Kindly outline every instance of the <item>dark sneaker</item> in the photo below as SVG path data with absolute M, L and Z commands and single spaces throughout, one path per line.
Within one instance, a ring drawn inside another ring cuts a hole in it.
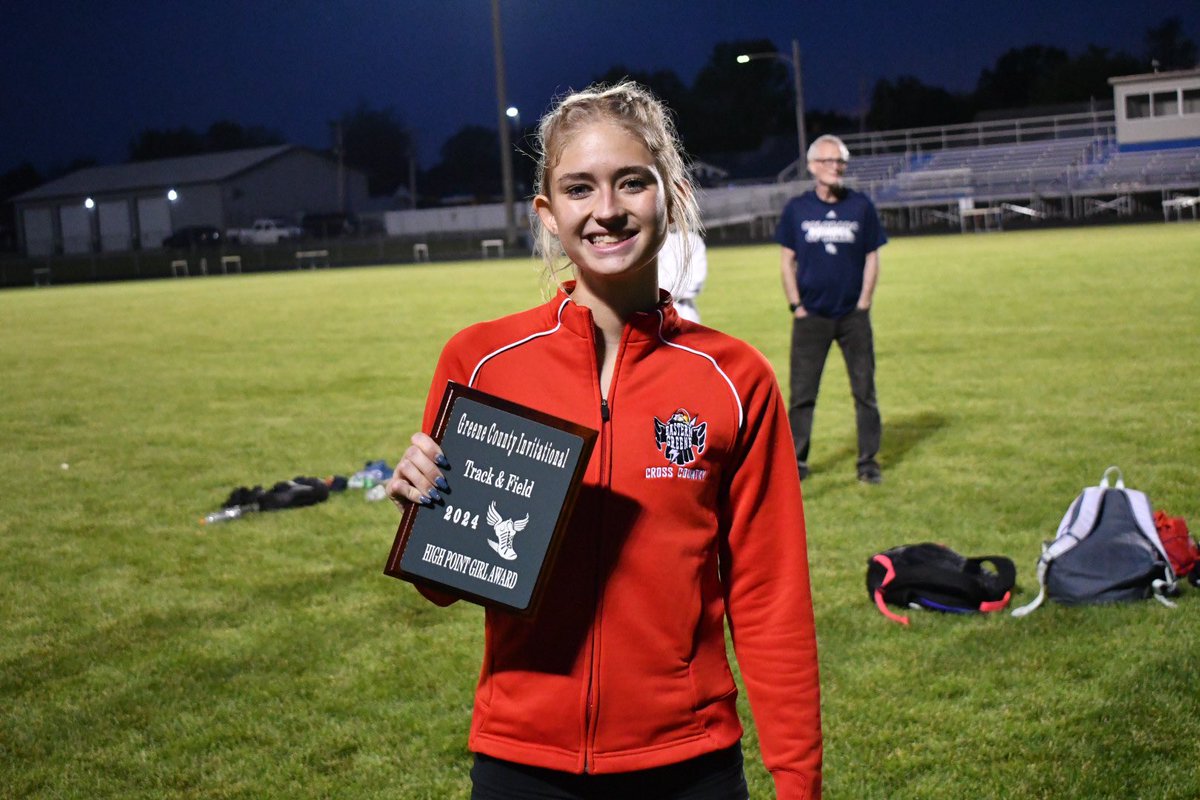
M 878 466 L 870 465 L 859 467 L 858 474 L 858 480 L 863 483 L 872 484 L 881 484 L 883 479 L 881 471 Z
M 810 474 L 810 470 L 807 464 L 803 462 L 798 462 L 797 465 L 799 476 L 802 481 L 807 479 Z

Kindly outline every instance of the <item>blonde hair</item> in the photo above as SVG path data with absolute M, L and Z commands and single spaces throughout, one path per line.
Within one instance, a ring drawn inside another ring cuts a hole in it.
M 684 243 L 690 242 L 689 233 L 701 234 L 703 230 L 693 181 L 670 111 L 646 88 L 632 81 L 622 81 L 612 85 L 596 84 L 560 99 L 541 119 L 535 144 L 537 162 L 534 181 L 534 194 L 549 196 L 551 171 L 570 137 L 584 125 L 600 120 L 610 121 L 620 126 L 643 142 L 651 154 L 661 180 L 668 218 L 683 235 Z M 530 219 L 535 251 L 544 261 L 546 286 L 561 285 L 560 274 L 573 266 L 567 257 L 558 238 L 545 227 L 536 212 L 531 212 Z M 691 245 L 685 243 L 683 257 L 686 266 L 690 258 Z

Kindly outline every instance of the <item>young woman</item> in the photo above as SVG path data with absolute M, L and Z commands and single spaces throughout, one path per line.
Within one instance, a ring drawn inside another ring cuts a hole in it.
M 760 353 L 739 340 L 679 318 L 668 293 L 658 290 L 656 256 L 671 224 L 686 234 L 700 228 L 695 196 L 670 118 L 660 102 L 634 83 L 578 91 L 562 100 L 541 122 L 539 167 L 532 219 L 550 278 L 571 270 L 550 302 L 508 317 L 471 326 L 450 339 L 437 365 L 424 417 L 428 431 L 447 380 L 457 381 L 600 431 L 570 523 L 536 615 L 526 619 L 490 609 L 486 615 L 486 646 L 471 725 L 473 798 L 655 798 L 659 800 L 732 800 L 746 797 L 734 682 L 726 656 L 724 622 L 726 615 L 756 721 L 764 763 L 773 775 L 778 799 L 820 797 L 822 748 L 817 659 L 800 487 L 784 404 L 771 366 Z M 396 468 L 388 491 L 397 504 L 438 502 L 449 481 L 437 443 L 418 432 Z M 443 605 L 452 599 L 423 589 L 427 597 Z

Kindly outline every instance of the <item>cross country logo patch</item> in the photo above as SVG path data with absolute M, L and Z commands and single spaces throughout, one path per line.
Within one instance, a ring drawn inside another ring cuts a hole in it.
M 678 408 L 665 423 L 655 416 L 654 426 L 656 446 L 669 462 L 682 466 L 693 463 L 706 447 L 707 423 L 698 423 L 692 415 L 684 408 Z

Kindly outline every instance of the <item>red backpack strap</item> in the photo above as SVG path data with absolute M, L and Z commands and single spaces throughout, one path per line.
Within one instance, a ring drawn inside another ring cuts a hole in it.
M 892 561 L 889 557 L 881 553 L 873 556 L 872 560 L 885 568 L 885 576 L 879 587 L 874 591 L 874 600 L 877 607 L 884 616 L 903 625 L 909 625 L 909 618 L 897 615 L 888 608 L 883 596 L 883 588 L 893 581 L 896 575 Z

